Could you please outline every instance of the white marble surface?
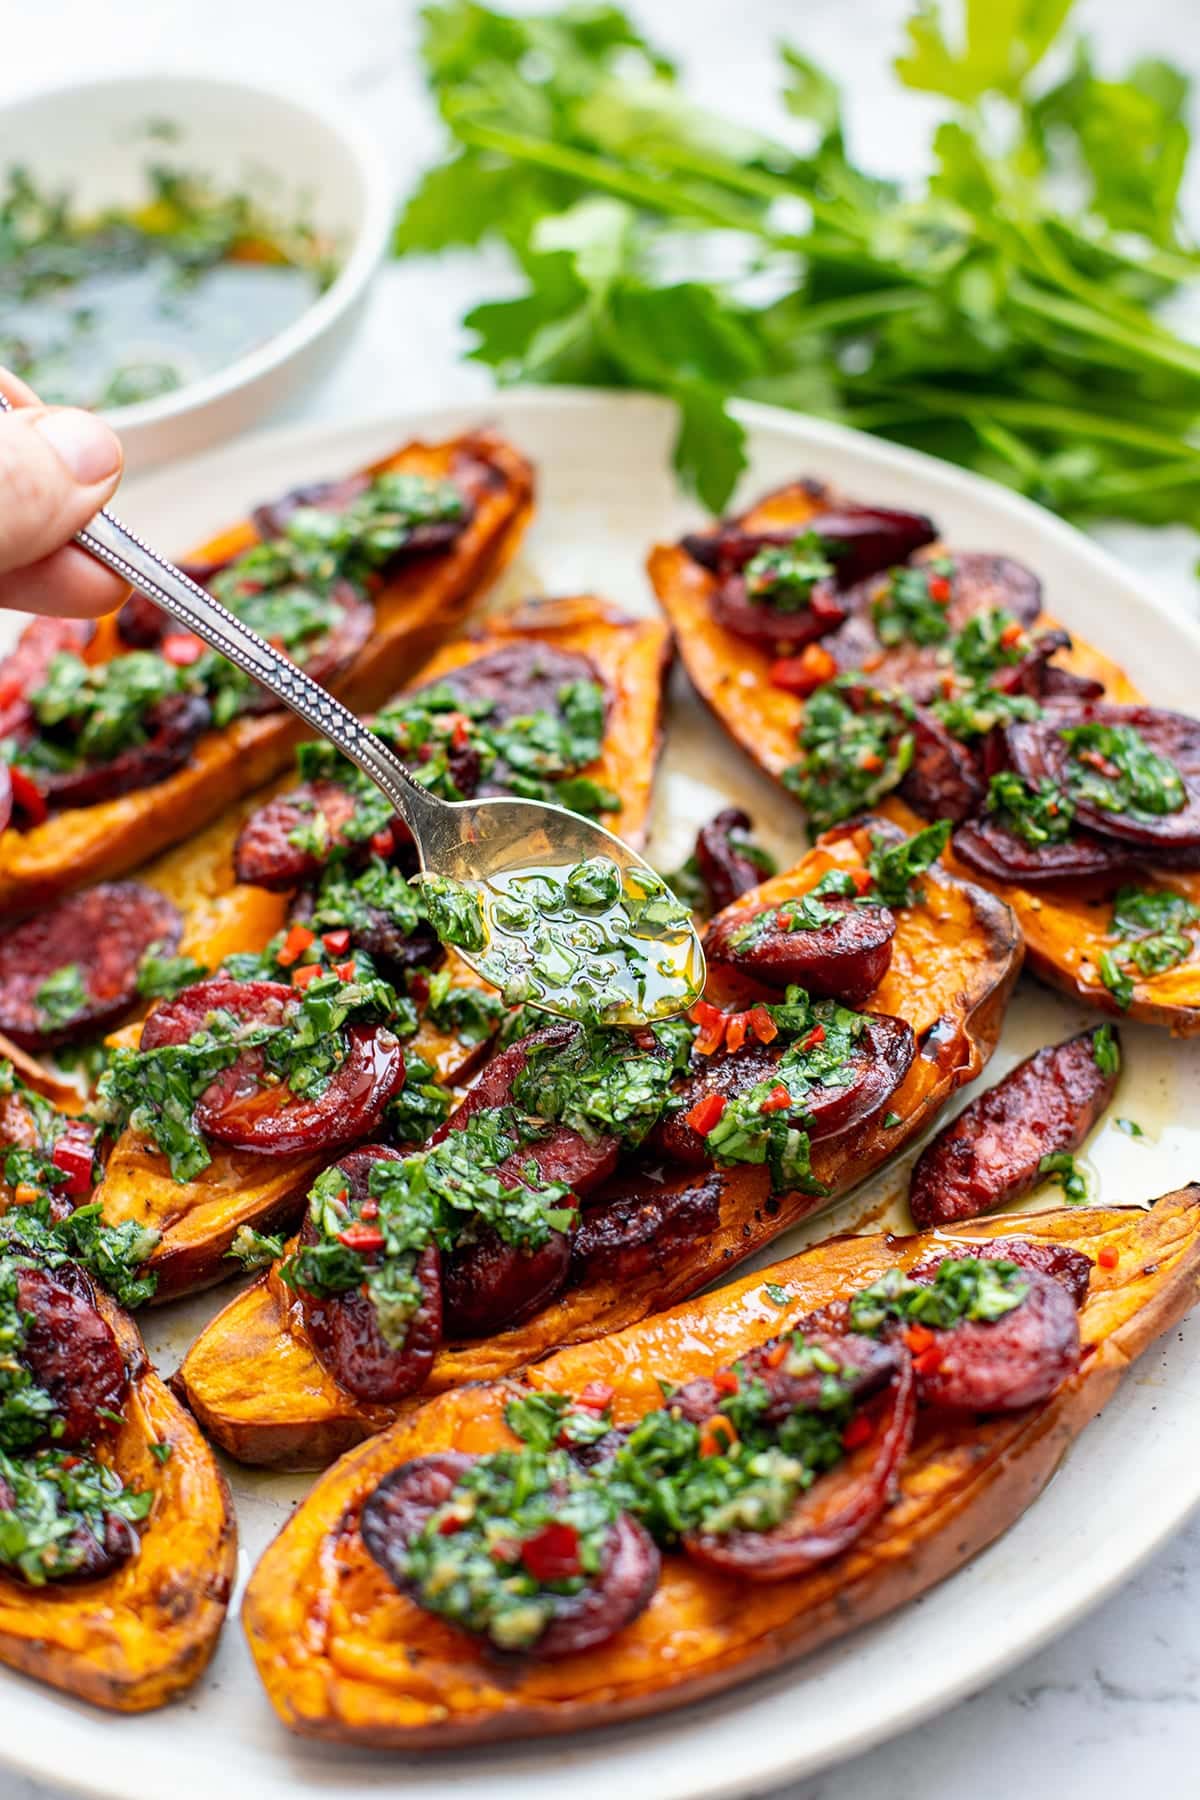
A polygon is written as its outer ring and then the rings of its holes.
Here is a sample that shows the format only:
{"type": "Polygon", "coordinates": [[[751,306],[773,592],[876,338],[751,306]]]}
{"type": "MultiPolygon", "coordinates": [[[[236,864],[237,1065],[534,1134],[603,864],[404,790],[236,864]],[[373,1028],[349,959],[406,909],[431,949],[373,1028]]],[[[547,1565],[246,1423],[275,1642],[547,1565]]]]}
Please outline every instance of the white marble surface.
{"type": "MultiPolygon", "coordinates": [[[[1125,1796],[1134,1785],[1172,1795],[1193,1791],[1200,1694],[1200,1522],[1195,1522],[1118,1594],[1063,1638],[936,1721],[777,1797],[787,1800],[1007,1800],[1014,1793],[1088,1792],[1096,1800],[1125,1796]]],[[[102,9],[86,0],[8,0],[3,16],[5,52],[0,59],[0,98],[73,76],[136,67],[271,73],[277,80],[330,87],[344,95],[387,143],[400,184],[437,146],[437,130],[423,99],[415,67],[417,0],[204,0],[116,0],[102,9]]],[[[629,0],[640,21],[686,63],[696,95],[758,124],[772,120],[773,44],[788,38],[853,82],[850,123],[859,150],[885,170],[911,166],[919,154],[932,107],[915,97],[898,97],[887,73],[906,0],[629,0]]],[[[501,291],[502,261],[485,270],[476,256],[385,271],[355,345],[319,389],[295,400],[282,418],[344,420],[387,409],[488,396],[485,371],[458,361],[464,339],[456,320],[471,299],[501,291]]],[[[1158,50],[1200,75],[1195,0],[1080,0],[1078,12],[1106,62],[1158,50]]],[[[1191,532],[1114,529],[1100,535],[1148,571],[1172,604],[1196,616],[1200,596],[1193,570],[1200,542],[1191,532]]],[[[51,1790],[0,1777],[0,1800],[54,1800],[51,1790]]],[[[130,1769],[130,1799],[157,1795],[153,1770],[130,1769]]],[[[1200,156],[1188,208],[1200,220],[1200,156]]]]}

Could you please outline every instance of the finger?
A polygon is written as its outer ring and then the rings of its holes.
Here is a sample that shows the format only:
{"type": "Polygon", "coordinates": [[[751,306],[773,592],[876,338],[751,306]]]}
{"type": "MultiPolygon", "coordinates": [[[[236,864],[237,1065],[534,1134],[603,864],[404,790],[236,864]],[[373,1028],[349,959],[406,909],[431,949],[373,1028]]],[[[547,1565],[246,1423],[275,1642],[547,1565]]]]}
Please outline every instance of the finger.
{"type": "Polygon", "coordinates": [[[31,566],[0,575],[0,610],[9,608],[60,617],[91,618],[110,612],[121,605],[128,593],[127,584],[78,547],[68,545],[31,566]]]}
{"type": "Polygon", "coordinates": [[[40,401],[35,391],[9,370],[0,367],[0,389],[14,406],[40,405],[40,401]]]}
{"type": "Polygon", "coordinates": [[[102,421],[83,410],[30,405],[0,416],[0,575],[38,563],[63,546],[102,507],[116,487],[121,471],[120,441],[102,421]]]}

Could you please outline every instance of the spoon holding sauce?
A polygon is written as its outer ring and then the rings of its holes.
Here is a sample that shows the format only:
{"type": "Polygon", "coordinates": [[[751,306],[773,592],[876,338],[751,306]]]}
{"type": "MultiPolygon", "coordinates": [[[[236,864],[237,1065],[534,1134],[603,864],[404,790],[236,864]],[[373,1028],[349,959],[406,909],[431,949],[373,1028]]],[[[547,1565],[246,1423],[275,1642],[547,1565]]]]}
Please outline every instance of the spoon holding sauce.
{"type": "MultiPolygon", "coordinates": [[[[417,849],[430,917],[441,937],[512,1001],[522,1000],[564,1017],[632,1026],[671,1016],[689,1008],[703,990],[706,961],[690,916],[654,870],[612,832],[563,808],[522,798],[496,797],[455,802],[441,800],[419,784],[392,750],[343,704],[105,509],[75,536],[80,546],[265,688],[333,744],[374,782],[410,830],[417,849]]],[[[2,394],[0,408],[12,410],[2,394]]]]}

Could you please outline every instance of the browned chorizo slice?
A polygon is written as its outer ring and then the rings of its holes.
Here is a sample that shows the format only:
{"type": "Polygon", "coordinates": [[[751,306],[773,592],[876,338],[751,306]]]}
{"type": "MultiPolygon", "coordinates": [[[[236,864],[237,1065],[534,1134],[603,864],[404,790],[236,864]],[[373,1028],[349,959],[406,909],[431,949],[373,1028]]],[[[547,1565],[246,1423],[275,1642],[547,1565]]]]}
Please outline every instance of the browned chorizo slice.
{"type": "Polygon", "coordinates": [[[928,517],[900,510],[831,501],[829,505],[799,526],[749,531],[736,519],[724,522],[712,533],[688,535],[682,541],[682,548],[695,560],[716,573],[739,571],[762,549],[789,545],[810,531],[832,546],[838,584],[846,589],[880,569],[903,562],[936,537],[936,529],[928,517]]]}
{"type": "Polygon", "coordinates": [[[1100,1027],[1036,1052],[962,1110],[923,1151],[912,1171],[909,1199],[914,1221],[922,1228],[958,1222],[988,1213],[1028,1192],[1038,1182],[1042,1157],[1078,1148],[1112,1098],[1118,1076],[1099,1067],[1095,1048],[1100,1027]]]}
{"type": "MultiPolygon", "coordinates": [[[[806,1346],[835,1359],[840,1371],[837,1378],[857,1404],[899,1376],[905,1357],[904,1347],[894,1341],[878,1341],[866,1335],[831,1329],[818,1322],[802,1321],[798,1328],[806,1346]]],[[[828,1377],[822,1369],[806,1363],[801,1353],[779,1357],[777,1339],[742,1356],[733,1372],[739,1382],[754,1383],[766,1391],[767,1405],[762,1417],[766,1423],[778,1424],[798,1410],[816,1408],[821,1404],[828,1377]]],[[[722,1411],[730,1390],[711,1377],[697,1377],[673,1392],[670,1404],[697,1426],[722,1411]]]]}
{"type": "Polygon", "coordinates": [[[1116,843],[1075,828],[1064,840],[1031,846],[994,817],[986,815],[958,826],[951,841],[954,852],[969,868],[989,879],[1025,886],[1051,885],[1116,875],[1130,866],[1132,852],[1116,843]]]}
{"type": "MultiPolygon", "coordinates": [[[[305,1329],[322,1363],[340,1385],[366,1403],[390,1404],[420,1389],[425,1383],[442,1339],[441,1259],[437,1246],[430,1244],[419,1257],[415,1270],[423,1301],[408,1322],[404,1343],[394,1348],[382,1336],[374,1303],[359,1287],[330,1297],[300,1293],[305,1329]]],[[[335,1165],[345,1178],[351,1215],[358,1218],[368,1197],[371,1168],[380,1161],[403,1161],[399,1153],[382,1145],[353,1150],[335,1165]]],[[[306,1217],[300,1239],[302,1245],[316,1242],[320,1233],[311,1218],[306,1217]]]]}
{"type": "Polygon", "coordinates": [[[912,1440],[915,1421],[915,1383],[910,1359],[905,1355],[895,1379],[854,1413],[855,1421],[864,1420],[870,1434],[848,1451],[842,1461],[824,1474],[796,1502],[786,1520],[766,1531],[736,1530],[726,1534],[696,1532],[683,1537],[684,1552],[706,1566],[752,1581],[775,1581],[798,1575],[846,1551],[890,1503],[900,1465],[912,1440]]]}
{"type": "Polygon", "coordinates": [[[271,800],[248,817],[234,844],[234,865],[237,881],[260,886],[273,891],[286,891],[318,876],[331,852],[345,843],[344,831],[358,810],[352,793],[333,780],[303,783],[271,800]],[[295,835],[304,833],[319,813],[324,818],[327,846],[323,854],[292,841],[295,835]]]}
{"type": "MultiPolygon", "coordinates": [[[[541,1658],[554,1658],[591,1649],[611,1639],[646,1607],[659,1581],[660,1561],[658,1550],[642,1526],[626,1514],[618,1515],[607,1535],[599,1571],[575,1595],[555,1595],[553,1618],[526,1654],[541,1658]]],[[[445,1452],[408,1462],[384,1478],[362,1507],[359,1526],[368,1553],[402,1592],[414,1594],[405,1572],[405,1552],[433,1515],[450,1497],[473,1459],[459,1453],[445,1452]]]]}
{"type": "MultiPolygon", "coordinates": [[[[916,1054],[916,1040],[907,1022],[885,1014],[865,1014],[866,1029],[844,1068],[845,1082],[836,1086],[814,1083],[804,1097],[805,1127],[811,1141],[838,1136],[878,1112],[903,1080],[916,1054]]],[[[688,1122],[688,1113],[705,1097],[716,1093],[729,1101],[771,1077],[784,1053],[777,1045],[746,1044],[737,1052],[696,1059],[693,1072],[675,1084],[673,1090],[681,1105],[656,1125],[647,1142],[668,1159],[696,1167],[711,1166],[712,1158],[706,1143],[688,1122]]]]}
{"type": "Polygon", "coordinates": [[[7,828],[13,813],[13,795],[12,780],[8,764],[0,761],[0,834],[7,828]]]}
{"type": "Polygon", "coordinates": [[[721,810],[698,831],[694,851],[696,864],[706,892],[706,910],[710,915],[721,911],[760,883],[766,871],[738,846],[737,835],[751,831],[751,818],[742,809],[732,807],[721,810]]]}
{"type": "Polygon", "coordinates": [[[1160,846],[1179,849],[1200,846],[1200,722],[1179,713],[1142,706],[1121,706],[1098,702],[1072,703],[1060,700],[1039,721],[1009,726],[1006,737],[1009,755],[1017,772],[1034,785],[1048,778],[1071,794],[1079,826],[1139,847],[1147,856],[1160,846]],[[1171,811],[1155,811],[1152,805],[1134,803],[1161,785],[1153,770],[1143,794],[1127,785],[1119,753],[1113,754],[1107,734],[1114,732],[1171,765],[1180,784],[1179,804],[1171,811]],[[1092,742],[1063,735],[1086,730],[1092,742]]]}
{"type": "Polygon", "coordinates": [[[555,1297],[566,1281],[571,1259],[571,1237],[565,1232],[553,1230],[545,1243],[534,1249],[507,1244],[493,1228],[485,1225],[474,1242],[460,1244],[446,1257],[443,1278],[445,1334],[451,1339],[488,1337],[523,1321],[555,1297]]]}
{"type": "Polygon", "coordinates": [[[845,610],[839,600],[832,579],[815,584],[804,604],[796,610],[786,610],[773,604],[769,597],[757,598],[749,591],[745,576],[732,572],[721,578],[711,600],[712,615],[718,624],[743,639],[759,644],[772,653],[781,654],[797,650],[835,630],[845,618],[845,610]]]}
{"type": "Polygon", "coordinates": [[[410,698],[417,699],[431,688],[447,688],[460,700],[488,706],[485,717],[490,724],[505,724],[541,711],[557,713],[563,688],[581,680],[603,684],[593,663],[586,656],[535,641],[517,640],[454,668],[434,682],[414,690],[410,698]]]}
{"type": "Polygon", "coordinates": [[[81,656],[95,631],[94,621],[39,616],[31,620],[22,630],[14,649],[0,661],[0,738],[24,734],[33,723],[31,695],[44,684],[51,662],[60,652],[81,656]]]}
{"type": "MultiPolygon", "coordinates": [[[[862,581],[844,596],[849,618],[825,643],[841,671],[862,670],[879,686],[901,688],[919,701],[934,699],[942,676],[947,646],[972,618],[998,609],[1009,613],[1024,627],[1031,625],[1041,609],[1041,587],[1034,573],[1009,557],[971,553],[938,555],[937,562],[949,564],[949,595],[945,600],[946,635],[936,644],[920,644],[907,637],[893,646],[882,642],[876,631],[875,607],[885,603],[894,570],[862,581]]],[[[932,556],[918,556],[911,567],[919,573],[932,556]]]]}
{"type": "Polygon", "coordinates": [[[705,935],[705,953],[710,961],[731,964],[771,987],[782,989],[793,983],[803,986],[811,995],[836,999],[856,1007],[876,989],[890,965],[896,922],[890,907],[839,896],[818,896],[809,906],[832,917],[813,927],[803,926],[802,896],[789,905],[788,901],[723,916],[705,935]]]}
{"type": "MultiPolygon", "coordinates": [[[[112,1573],[133,1556],[138,1548],[138,1529],[129,1521],[112,1512],[103,1514],[102,1536],[98,1537],[82,1520],[65,1537],[57,1539],[54,1546],[57,1568],[45,1578],[56,1586],[68,1582],[99,1579],[112,1573]]],[[[16,1505],[16,1498],[7,1481],[0,1477],[0,1512],[11,1512],[16,1505]]],[[[5,1577],[26,1584],[29,1578],[16,1561],[4,1565],[5,1577]]],[[[39,1591],[44,1593],[44,1587],[39,1583],[39,1591]]]]}
{"type": "Polygon", "coordinates": [[[128,1384],[128,1371],[112,1328],[96,1309],[88,1278],[70,1264],[55,1273],[34,1266],[18,1268],[17,1277],[17,1305],[29,1319],[19,1353],[37,1383],[48,1392],[63,1428],[46,1438],[63,1448],[73,1447],[102,1433],[107,1428],[103,1410],[119,1413],[128,1384]]]}
{"type": "MultiPolygon", "coordinates": [[[[123,645],[135,649],[156,649],[163,637],[172,628],[172,621],[151,599],[134,590],[117,613],[116,630],[123,645]]],[[[200,585],[204,586],[212,571],[206,566],[203,574],[197,572],[197,565],[182,564],[183,571],[200,585]]]]}
{"type": "Polygon", "coordinates": [[[50,809],[62,809],[91,806],[158,784],[186,763],[196,742],[212,721],[208,702],[202,695],[176,692],[168,695],[148,709],[144,722],[146,741],[123,750],[106,762],[84,763],[75,769],[36,774],[36,783],[50,809]]]}
{"type": "Polygon", "coordinates": [[[931,820],[949,819],[956,823],[964,821],[983,804],[986,789],[979,762],[971,747],[955,738],[931,712],[918,706],[912,721],[913,749],[912,761],[900,784],[899,794],[922,816],[931,820]]]}
{"type": "MultiPolygon", "coordinates": [[[[249,1047],[201,1093],[195,1109],[196,1125],[209,1140],[270,1156],[330,1149],[370,1136],[379,1126],[387,1105],[404,1084],[405,1060],[401,1043],[389,1030],[378,1026],[351,1026],[345,1033],[345,1056],[319,1096],[295,1096],[284,1082],[264,1083],[264,1058],[260,1047],[249,1047]]],[[[295,990],[278,983],[217,978],[196,985],[154,1010],[143,1027],[141,1049],[188,1041],[215,1009],[227,1010],[242,1022],[282,1026],[298,1000],[295,990]]]]}
{"type": "MultiPolygon", "coordinates": [[[[276,501],[255,507],[250,517],[263,540],[281,537],[298,510],[310,508],[332,512],[344,511],[370,486],[371,478],[368,474],[358,474],[338,480],[306,485],[293,490],[276,501]]],[[[473,510],[468,503],[455,519],[425,521],[414,526],[384,565],[385,572],[412,558],[446,550],[452,546],[469,522],[473,510]]],[[[475,483],[464,481],[460,484],[468,493],[475,483]]]]}
{"type": "Polygon", "coordinates": [[[161,892],[133,881],[100,885],[71,896],[14,927],[0,939],[0,1031],[30,1050],[58,1045],[101,1032],[135,1002],[140,961],[154,945],[164,956],[175,952],[183,925],[177,909],[161,892]],[[66,1015],[61,1004],[48,1014],[38,997],[47,980],[73,966],[78,970],[81,1003],[66,1015]]]}
{"type": "Polygon", "coordinates": [[[917,1361],[919,1399],[925,1405],[977,1412],[1013,1411],[1044,1401],[1078,1366],[1082,1349],[1075,1300],[1064,1282],[1029,1266],[1023,1274],[1029,1290],[1019,1305],[992,1321],[965,1320],[952,1328],[932,1329],[917,1361]]]}
{"type": "Polygon", "coordinates": [[[973,1258],[995,1261],[1010,1261],[1024,1269],[1033,1270],[1060,1282],[1071,1296],[1076,1307],[1081,1307],[1087,1297],[1093,1265],[1092,1258],[1071,1246],[1052,1242],[1014,1238],[994,1239],[967,1245],[921,1264],[910,1271],[912,1280],[924,1282],[932,1281],[943,1262],[973,1258]]]}
{"type": "MultiPolygon", "coordinates": [[[[356,923],[350,928],[351,944],[372,957],[380,974],[386,979],[395,980],[416,969],[436,969],[445,958],[445,952],[432,927],[422,921],[408,935],[401,931],[393,917],[382,908],[364,905],[356,913],[356,923]]],[[[315,903],[312,891],[301,891],[289,916],[292,922],[308,924],[311,920],[315,903]]]]}
{"type": "Polygon", "coordinates": [[[648,1171],[619,1181],[585,1209],[571,1243],[571,1280],[576,1283],[607,1281],[618,1283],[642,1276],[648,1270],[666,1273],[680,1254],[719,1225],[722,1178],[718,1172],[665,1180],[648,1171]]]}

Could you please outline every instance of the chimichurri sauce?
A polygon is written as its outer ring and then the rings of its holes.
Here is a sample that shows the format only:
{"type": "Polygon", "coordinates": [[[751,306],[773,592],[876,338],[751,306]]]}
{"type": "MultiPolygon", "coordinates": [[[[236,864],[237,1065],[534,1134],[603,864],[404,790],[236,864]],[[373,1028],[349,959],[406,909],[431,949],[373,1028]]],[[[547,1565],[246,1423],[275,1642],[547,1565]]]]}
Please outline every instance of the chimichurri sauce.
{"type": "Polygon", "coordinates": [[[307,309],[333,276],[330,247],[301,222],[270,218],[246,194],[219,192],[193,173],[153,165],[147,169],[145,202],[86,215],[75,208],[70,195],[41,191],[23,169],[11,169],[0,192],[0,361],[37,389],[44,400],[106,409],[149,400],[221,369],[286,328],[307,309]]]}
{"type": "Polygon", "coordinates": [[[476,884],[426,875],[422,888],[430,921],[443,941],[478,957],[478,970],[500,988],[509,1004],[528,1003],[577,1018],[607,1024],[636,1023],[677,1014],[694,1000],[701,987],[703,966],[688,910],[653,871],[635,867],[624,869],[605,856],[571,866],[513,869],[476,884]]]}

